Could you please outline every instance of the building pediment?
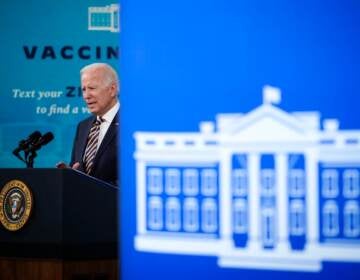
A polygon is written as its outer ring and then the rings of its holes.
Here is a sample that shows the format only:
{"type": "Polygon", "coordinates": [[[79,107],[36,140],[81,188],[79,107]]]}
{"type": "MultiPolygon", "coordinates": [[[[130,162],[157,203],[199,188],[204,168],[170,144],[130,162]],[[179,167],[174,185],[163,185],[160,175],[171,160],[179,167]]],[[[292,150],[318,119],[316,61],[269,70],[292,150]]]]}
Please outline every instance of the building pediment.
{"type": "Polygon", "coordinates": [[[232,137],[233,139],[246,140],[252,141],[253,140],[264,142],[285,141],[298,141],[307,136],[306,129],[298,119],[290,114],[285,112],[278,108],[271,105],[263,105],[229,125],[226,134],[232,137]]]}

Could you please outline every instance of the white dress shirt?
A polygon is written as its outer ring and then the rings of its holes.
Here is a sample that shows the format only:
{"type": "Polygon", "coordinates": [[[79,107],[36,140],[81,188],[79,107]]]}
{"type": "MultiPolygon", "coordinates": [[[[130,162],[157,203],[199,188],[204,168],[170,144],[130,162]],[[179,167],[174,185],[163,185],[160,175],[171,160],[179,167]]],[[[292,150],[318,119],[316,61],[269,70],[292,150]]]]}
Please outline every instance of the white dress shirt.
{"type": "Polygon", "coordinates": [[[109,111],[102,116],[102,119],[104,119],[100,126],[99,136],[98,140],[97,149],[99,148],[110,126],[110,125],[112,122],[120,107],[120,103],[118,101],[109,111]]]}

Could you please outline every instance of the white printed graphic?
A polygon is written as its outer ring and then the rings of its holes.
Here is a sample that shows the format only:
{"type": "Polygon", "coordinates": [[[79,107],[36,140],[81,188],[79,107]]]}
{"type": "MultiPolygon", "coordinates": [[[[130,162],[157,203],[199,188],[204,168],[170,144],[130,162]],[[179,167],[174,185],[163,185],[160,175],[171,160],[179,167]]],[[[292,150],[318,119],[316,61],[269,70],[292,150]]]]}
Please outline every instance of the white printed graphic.
{"type": "Polygon", "coordinates": [[[119,4],[112,4],[107,6],[101,7],[88,7],[88,30],[93,31],[101,31],[120,32],[120,8],[119,4]]]}
{"type": "Polygon", "coordinates": [[[263,104],[248,113],[218,114],[215,122],[201,122],[199,132],[154,133],[135,132],[136,148],[134,155],[136,161],[137,221],[136,250],[161,253],[216,256],[220,267],[305,271],[314,272],[322,270],[322,261],[345,262],[360,262],[360,130],[339,130],[339,120],[327,119],[321,124],[320,112],[286,112],[275,106],[282,100],[280,88],[265,86],[263,90],[263,104]]]}

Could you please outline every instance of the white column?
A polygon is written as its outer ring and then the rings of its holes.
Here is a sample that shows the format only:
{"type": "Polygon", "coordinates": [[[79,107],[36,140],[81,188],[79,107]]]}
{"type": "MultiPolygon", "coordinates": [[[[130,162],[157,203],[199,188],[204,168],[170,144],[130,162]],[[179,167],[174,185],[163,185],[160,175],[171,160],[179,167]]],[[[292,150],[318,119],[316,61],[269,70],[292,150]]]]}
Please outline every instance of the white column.
{"type": "Polygon", "coordinates": [[[289,238],[289,233],[288,226],[289,220],[288,215],[289,211],[288,202],[288,159],[287,154],[283,153],[277,153],[275,158],[276,178],[276,188],[277,214],[278,238],[278,242],[276,245],[276,251],[286,252],[290,249],[289,238]]]}
{"type": "Polygon", "coordinates": [[[306,179],[307,177],[306,186],[306,241],[307,239],[306,249],[314,249],[318,245],[319,235],[319,203],[318,168],[317,154],[316,150],[310,149],[305,153],[305,159],[306,179]]]}
{"type": "Polygon", "coordinates": [[[137,197],[136,201],[137,209],[137,235],[141,235],[146,233],[146,199],[146,165],[144,161],[140,159],[137,159],[136,170],[137,193],[136,197],[137,197]]]}
{"type": "Polygon", "coordinates": [[[220,167],[219,197],[220,213],[220,224],[221,222],[220,231],[221,239],[223,243],[223,249],[228,246],[233,247],[232,232],[232,201],[231,178],[231,169],[232,171],[231,162],[232,152],[225,148],[221,150],[220,167]]]}
{"type": "Polygon", "coordinates": [[[249,153],[248,156],[248,163],[249,181],[248,188],[249,186],[248,193],[248,206],[249,218],[248,249],[253,251],[256,250],[261,250],[262,246],[260,240],[260,182],[259,178],[260,160],[259,154],[255,153],[249,153]]]}

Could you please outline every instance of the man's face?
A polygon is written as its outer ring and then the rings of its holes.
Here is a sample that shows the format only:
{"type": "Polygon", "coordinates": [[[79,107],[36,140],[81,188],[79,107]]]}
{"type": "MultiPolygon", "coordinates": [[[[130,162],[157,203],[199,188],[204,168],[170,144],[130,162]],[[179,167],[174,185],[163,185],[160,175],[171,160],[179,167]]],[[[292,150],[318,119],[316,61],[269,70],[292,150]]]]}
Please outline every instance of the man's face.
{"type": "Polygon", "coordinates": [[[116,101],[116,97],[117,89],[115,83],[109,84],[105,78],[104,71],[107,71],[103,68],[92,68],[94,69],[89,69],[84,72],[81,77],[81,82],[83,94],[83,97],[91,113],[101,116],[105,114],[111,107],[115,105],[116,101]]]}

